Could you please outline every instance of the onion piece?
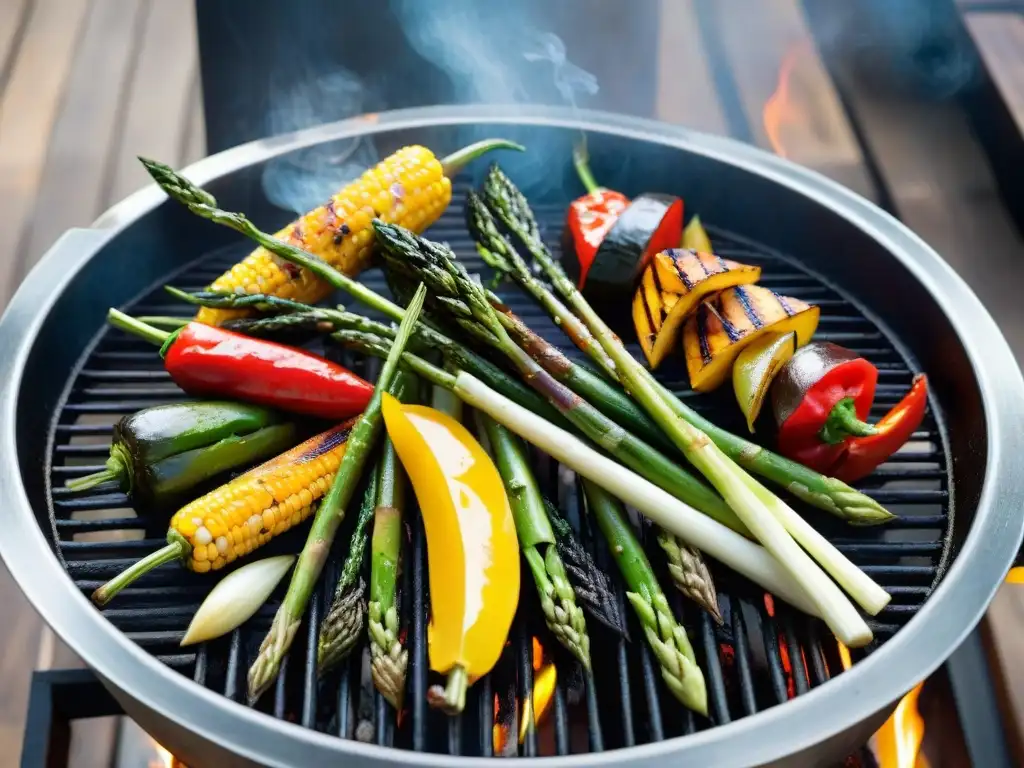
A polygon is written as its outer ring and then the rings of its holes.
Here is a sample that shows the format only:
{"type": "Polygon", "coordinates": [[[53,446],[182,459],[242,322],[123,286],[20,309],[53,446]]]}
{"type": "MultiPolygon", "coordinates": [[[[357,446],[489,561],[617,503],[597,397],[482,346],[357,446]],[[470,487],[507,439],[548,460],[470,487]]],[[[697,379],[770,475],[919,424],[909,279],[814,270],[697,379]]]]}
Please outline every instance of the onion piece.
{"type": "Polygon", "coordinates": [[[291,568],[296,559],[294,555],[283,555],[254,561],[232,572],[216,585],[196,612],[180,644],[184,646],[206,641],[225,635],[241,625],[256,613],[291,568]]]}

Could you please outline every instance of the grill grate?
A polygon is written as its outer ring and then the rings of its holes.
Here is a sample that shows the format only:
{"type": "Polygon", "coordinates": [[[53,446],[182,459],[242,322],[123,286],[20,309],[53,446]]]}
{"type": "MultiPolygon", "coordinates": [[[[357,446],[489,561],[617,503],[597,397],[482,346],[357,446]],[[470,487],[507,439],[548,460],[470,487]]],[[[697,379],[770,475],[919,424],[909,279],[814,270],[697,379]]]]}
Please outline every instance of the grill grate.
{"type": "MultiPolygon", "coordinates": [[[[658,678],[657,666],[616,580],[619,601],[629,619],[632,642],[617,640],[591,621],[595,679],[588,682],[546,634],[527,584],[506,652],[493,672],[472,687],[464,716],[447,720],[424,705],[429,678],[425,639],[429,601],[423,527],[413,512],[402,587],[410,660],[407,708],[400,721],[369,683],[367,652],[356,653],[345,667],[318,681],[314,673],[318,622],[333,590],[348,534],[344,528],[307,622],[273,690],[257,706],[273,716],[346,738],[417,750],[456,754],[492,755],[496,745],[495,708],[509,735],[502,753],[526,756],[602,751],[690,733],[753,714],[824,683],[851,662],[820,622],[772,605],[762,592],[713,563],[724,621],[721,628],[672,590],[673,608],[690,633],[707,679],[711,719],[697,717],[674,702],[658,678]],[[517,745],[515,707],[533,687],[535,637],[556,658],[558,677],[549,714],[517,745]]],[[[54,421],[49,466],[54,547],[78,587],[86,594],[162,542],[167,518],[136,517],[123,494],[102,488],[74,497],[63,489],[64,480],[97,471],[105,458],[111,425],[123,415],[144,407],[187,397],[171,383],[154,350],[116,330],[106,330],[83,356],[54,421]]],[[[948,556],[951,484],[942,436],[931,410],[913,441],[862,485],[900,517],[885,528],[854,529],[814,510],[806,514],[836,545],[891,592],[893,603],[871,622],[878,646],[914,616],[940,576],[948,556]]],[[[245,673],[277,607],[273,600],[239,631],[193,650],[178,648],[186,626],[211,584],[211,578],[168,566],[154,572],[120,595],[103,614],[125,634],[165,664],[237,702],[244,701],[245,673]]],[[[914,367],[887,332],[839,290],[785,256],[722,231],[711,230],[720,256],[763,266],[762,284],[822,307],[818,338],[839,342],[874,361],[881,372],[874,417],[886,412],[910,385],[914,367]]],[[[609,554],[581,512],[582,496],[573,478],[545,457],[538,457],[540,477],[577,527],[584,542],[605,572],[614,573],[609,554]]],[[[695,397],[688,389],[684,364],[674,359],[660,373],[660,379],[719,423],[737,431],[745,428],[729,392],[695,397]]],[[[201,289],[247,251],[245,243],[200,258],[168,279],[182,288],[201,289]]],[[[429,234],[447,241],[473,271],[483,271],[462,222],[462,193],[457,193],[450,208],[429,234]]],[[[503,286],[503,298],[536,330],[576,354],[545,314],[513,287],[503,286]]],[[[158,285],[129,308],[136,314],[180,314],[183,306],[169,304],[158,285]]],[[[545,206],[536,211],[550,242],[557,243],[563,210],[545,206]]],[[[299,549],[304,532],[272,541],[265,554],[299,549]]],[[[346,359],[357,371],[372,377],[378,363],[346,359]]],[[[383,292],[383,276],[372,271],[365,280],[383,292]]],[[[663,568],[656,545],[650,548],[652,562],[663,568]]],[[[852,653],[853,662],[873,649],[852,653]]]]}

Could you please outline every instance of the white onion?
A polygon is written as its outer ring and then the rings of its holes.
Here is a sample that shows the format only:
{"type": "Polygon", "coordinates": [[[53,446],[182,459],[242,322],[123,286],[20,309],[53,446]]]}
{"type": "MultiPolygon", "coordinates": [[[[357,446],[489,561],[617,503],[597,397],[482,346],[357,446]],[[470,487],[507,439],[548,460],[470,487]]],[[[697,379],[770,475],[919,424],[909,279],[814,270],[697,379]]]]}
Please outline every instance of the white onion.
{"type": "Polygon", "coordinates": [[[181,642],[182,646],[203,642],[222,636],[237,628],[256,613],[290,569],[295,561],[295,555],[283,555],[263,559],[247,564],[231,573],[216,585],[204,601],[194,616],[181,642]]]}

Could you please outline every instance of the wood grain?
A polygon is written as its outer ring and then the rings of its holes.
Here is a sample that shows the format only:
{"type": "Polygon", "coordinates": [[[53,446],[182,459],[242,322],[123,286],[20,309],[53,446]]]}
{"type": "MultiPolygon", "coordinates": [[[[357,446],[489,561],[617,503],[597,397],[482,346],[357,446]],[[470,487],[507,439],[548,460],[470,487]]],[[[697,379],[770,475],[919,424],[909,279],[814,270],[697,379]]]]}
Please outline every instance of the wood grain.
{"type": "Polygon", "coordinates": [[[715,24],[755,143],[826,175],[867,197],[873,197],[874,190],[864,169],[863,157],[834,86],[821,61],[797,0],[716,0],[708,9],[718,17],[715,24]]]}
{"type": "Polygon", "coordinates": [[[139,50],[139,34],[146,7],[144,0],[93,0],[83,28],[82,35],[66,87],[66,94],[51,134],[43,172],[33,208],[17,253],[16,279],[20,280],[60,235],[70,227],[88,226],[101,211],[104,180],[113,148],[118,144],[125,86],[134,67],[139,50]]]}
{"type": "Polygon", "coordinates": [[[967,13],[965,17],[965,23],[976,44],[988,71],[1022,134],[1024,136],[1024,15],[1017,13],[967,13]]]}
{"type": "Polygon", "coordinates": [[[11,68],[6,87],[0,97],[0,299],[6,299],[12,290],[13,256],[31,209],[42,178],[42,169],[52,128],[59,110],[83,20],[88,7],[88,0],[62,0],[58,2],[39,2],[34,4],[25,31],[25,37],[11,68]]]}
{"type": "Polygon", "coordinates": [[[195,97],[194,88],[197,81],[198,57],[195,30],[194,2],[162,2],[158,0],[148,0],[150,7],[142,38],[141,52],[127,95],[122,138],[116,151],[111,182],[104,194],[104,209],[150,182],[137,157],[142,155],[173,164],[180,164],[183,139],[188,133],[195,97]]]}
{"type": "Polygon", "coordinates": [[[693,0],[660,0],[660,21],[659,25],[655,117],[660,120],[718,134],[727,134],[727,127],[713,82],[699,31],[699,22],[693,0]]]}

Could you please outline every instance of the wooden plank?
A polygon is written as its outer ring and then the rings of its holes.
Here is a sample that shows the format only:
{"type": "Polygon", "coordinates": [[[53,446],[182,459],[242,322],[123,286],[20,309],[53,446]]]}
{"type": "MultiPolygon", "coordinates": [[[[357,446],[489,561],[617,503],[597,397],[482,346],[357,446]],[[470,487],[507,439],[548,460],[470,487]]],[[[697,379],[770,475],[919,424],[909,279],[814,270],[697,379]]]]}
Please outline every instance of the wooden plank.
{"type": "Polygon", "coordinates": [[[11,70],[20,43],[23,37],[31,11],[31,6],[29,0],[5,0],[0,6],[0,94],[3,93],[7,78],[11,70]]]}
{"type": "Polygon", "coordinates": [[[1008,109],[1021,132],[1024,136],[1024,16],[1020,13],[967,13],[965,17],[965,24],[974,40],[991,78],[1005,101],[1008,109]]]}
{"type": "Polygon", "coordinates": [[[863,157],[835,88],[821,61],[797,0],[716,0],[706,5],[707,12],[714,14],[723,54],[727,60],[750,131],[750,138],[757,144],[822,173],[869,198],[874,197],[874,190],[864,166],[863,157]]]}
{"type": "Polygon", "coordinates": [[[1024,626],[1024,584],[1007,582],[1001,586],[991,604],[982,625],[983,637],[993,674],[993,681],[999,701],[1003,725],[1015,764],[1024,766],[1024,667],[1019,663],[1024,656],[1024,635],[1021,630],[1024,626]]]}
{"type": "Polygon", "coordinates": [[[196,72],[193,83],[192,93],[188,110],[188,117],[183,146],[180,155],[180,165],[184,166],[192,163],[206,156],[206,141],[204,111],[200,78],[196,72]]]}
{"type": "Polygon", "coordinates": [[[35,4],[5,90],[0,97],[0,302],[11,294],[16,249],[40,185],[49,136],[60,105],[82,23],[89,0],[66,0],[60,3],[48,2],[35,4]]]}
{"type": "Polygon", "coordinates": [[[718,134],[727,134],[727,127],[713,82],[700,33],[700,26],[693,0],[660,0],[655,117],[660,120],[718,134]]]}
{"type": "Polygon", "coordinates": [[[151,5],[142,38],[141,54],[131,83],[125,116],[123,138],[118,148],[112,179],[104,195],[104,208],[118,201],[148,183],[149,179],[137,159],[140,154],[173,164],[179,162],[195,96],[193,91],[198,69],[194,2],[164,2],[147,0],[151,5]]]}
{"type": "Polygon", "coordinates": [[[72,72],[67,83],[67,92],[52,132],[45,167],[34,208],[18,251],[18,270],[15,276],[19,280],[67,228],[89,225],[102,209],[103,186],[113,148],[119,140],[118,130],[125,88],[139,51],[139,34],[145,8],[144,0],[93,0],[85,25],[72,72]]]}

